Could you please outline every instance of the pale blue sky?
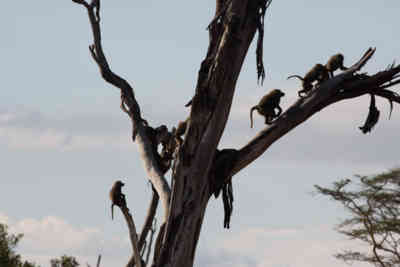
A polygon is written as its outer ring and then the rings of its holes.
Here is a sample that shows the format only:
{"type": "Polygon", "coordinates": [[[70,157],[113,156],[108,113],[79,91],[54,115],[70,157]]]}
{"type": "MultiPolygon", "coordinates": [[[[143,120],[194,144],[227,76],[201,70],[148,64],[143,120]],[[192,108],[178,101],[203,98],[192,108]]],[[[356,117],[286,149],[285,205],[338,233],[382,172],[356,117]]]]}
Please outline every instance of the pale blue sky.
{"type": "MultiPolygon", "coordinates": [[[[23,3],[8,0],[0,12],[0,30],[2,34],[0,45],[2,88],[0,92],[0,149],[1,169],[0,220],[9,224],[12,230],[26,233],[19,251],[26,257],[47,266],[49,259],[64,253],[75,255],[82,262],[94,263],[98,253],[102,253],[105,266],[121,266],[130,255],[126,226],[118,212],[114,221],[110,220],[107,192],[115,179],[121,178],[125,181],[128,204],[140,229],[151,193],[135,145],[131,143],[129,121],[119,108],[119,92],[102,80],[87,48],[92,39],[85,10],[70,1],[27,1],[23,3]]],[[[368,98],[362,97],[324,110],[277,142],[264,155],[234,178],[235,199],[231,230],[224,231],[221,199],[210,201],[200,241],[196,266],[297,267],[323,265],[329,267],[346,266],[330,256],[345,246],[357,246],[329,230],[345,215],[340,208],[326,199],[311,195],[314,184],[328,185],[335,180],[357,173],[366,174],[383,171],[399,164],[399,107],[395,106],[391,121],[387,120],[388,105],[386,101],[378,101],[382,119],[370,135],[364,135],[357,129],[364,121],[368,108],[368,98]],[[306,251],[296,250],[299,246],[310,249],[306,251]],[[287,249],[286,256],[279,253],[287,249]]],[[[274,0],[266,14],[264,59],[267,75],[264,86],[257,86],[254,44],[250,50],[238,82],[230,119],[221,146],[238,147],[246,143],[262,126],[262,119],[256,116],[255,129],[249,129],[248,110],[270,87],[280,88],[287,93],[282,105],[286,108],[295,101],[300,83],[295,80],[287,81],[286,76],[296,73],[302,74],[316,62],[325,62],[330,55],[341,51],[345,56],[345,65],[351,65],[370,46],[377,47],[377,52],[363,70],[373,72],[383,69],[394,60],[400,61],[400,38],[398,32],[400,5],[399,0],[303,1],[274,0]]],[[[208,41],[207,26],[214,11],[214,0],[201,1],[102,1],[102,24],[104,48],[113,70],[131,82],[145,117],[154,124],[167,123],[169,127],[186,117],[188,111],[183,106],[193,94],[199,65],[205,54],[208,41]]]]}

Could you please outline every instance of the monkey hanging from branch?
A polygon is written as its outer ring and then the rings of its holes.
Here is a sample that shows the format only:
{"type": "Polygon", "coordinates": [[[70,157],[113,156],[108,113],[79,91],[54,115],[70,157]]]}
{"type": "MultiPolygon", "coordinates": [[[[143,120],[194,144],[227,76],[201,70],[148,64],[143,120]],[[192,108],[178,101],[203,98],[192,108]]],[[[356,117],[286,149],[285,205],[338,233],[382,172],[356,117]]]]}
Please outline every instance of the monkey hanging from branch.
{"type": "Polygon", "coordinates": [[[232,167],[237,159],[238,154],[238,150],[234,149],[227,149],[219,150],[217,149],[214,160],[215,164],[212,171],[214,175],[213,175],[211,183],[211,191],[217,199],[222,190],[222,198],[224,210],[224,228],[229,229],[231,216],[233,209],[233,196],[232,177],[230,174],[232,167]]]}
{"type": "Polygon", "coordinates": [[[360,130],[365,134],[371,131],[374,126],[375,126],[379,119],[380,112],[377,108],[376,105],[375,98],[374,94],[370,94],[371,98],[370,103],[369,112],[365,122],[363,126],[359,127],[360,130]]]}
{"type": "Polygon", "coordinates": [[[126,207],[126,203],[125,196],[122,192],[122,188],[124,185],[123,181],[117,180],[113,185],[109,193],[109,195],[111,202],[111,217],[113,221],[113,209],[114,205],[116,205],[120,207],[126,207]]]}
{"type": "Polygon", "coordinates": [[[292,75],[287,78],[287,79],[294,78],[294,77],[299,79],[302,81],[302,85],[303,89],[299,91],[298,92],[299,97],[303,97],[305,96],[312,90],[313,86],[313,82],[321,83],[323,81],[327,80],[329,77],[329,73],[327,69],[324,65],[318,63],[314,65],[312,69],[307,72],[304,77],[302,77],[298,75],[292,75]],[[304,93],[306,95],[301,95],[304,93]]]}
{"type": "Polygon", "coordinates": [[[251,128],[253,128],[253,118],[252,114],[254,110],[258,110],[256,111],[265,118],[265,124],[271,124],[275,118],[279,117],[282,112],[282,108],[279,106],[281,97],[282,97],[286,94],[281,91],[282,90],[277,89],[273,89],[272,91],[262,97],[258,104],[254,106],[250,109],[250,114],[251,128]],[[276,114],[275,109],[279,109],[278,110],[276,114]]]}

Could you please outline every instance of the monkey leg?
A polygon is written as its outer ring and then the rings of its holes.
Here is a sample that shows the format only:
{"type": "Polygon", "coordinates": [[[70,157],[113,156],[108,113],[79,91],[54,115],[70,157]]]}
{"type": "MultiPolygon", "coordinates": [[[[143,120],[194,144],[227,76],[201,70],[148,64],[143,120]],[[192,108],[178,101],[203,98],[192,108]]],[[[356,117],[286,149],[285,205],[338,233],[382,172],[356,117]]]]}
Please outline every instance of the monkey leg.
{"type": "Polygon", "coordinates": [[[270,115],[266,115],[265,118],[265,124],[270,125],[272,122],[273,118],[274,117],[270,115]]]}

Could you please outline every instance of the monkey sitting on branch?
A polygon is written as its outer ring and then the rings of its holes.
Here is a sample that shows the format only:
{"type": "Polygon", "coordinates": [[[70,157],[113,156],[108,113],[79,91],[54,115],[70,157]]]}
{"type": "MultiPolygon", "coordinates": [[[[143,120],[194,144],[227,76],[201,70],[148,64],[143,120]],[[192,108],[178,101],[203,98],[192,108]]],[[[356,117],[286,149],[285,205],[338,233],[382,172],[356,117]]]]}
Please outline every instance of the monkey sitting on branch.
{"type": "Polygon", "coordinates": [[[308,92],[312,90],[313,86],[313,82],[317,81],[319,83],[328,79],[329,78],[329,74],[327,69],[324,65],[318,63],[318,64],[314,65],[314,67],[306,73],[304,77],[302,77],[298,75],[292,75],[287,78],[288,79],[292,78],[294,77],[299,79],[302,80],[302,85],[303,89],[298,92],[299,97],[303,97],[302,93],[306,94],[303,96],[306,96],[308,92]]]}
{"type": "Polygon", "coordinates": [[[253,119],[252,114],[254,110],[258,110],[256,111],[265,118],[265,124],[271,124],[275,118],[279,117],[282,112],[282,108],[279,106],[280,100],[285,94],[281,90],[277,89],[273,89],[272,91],[262,97],[258,104],[254,106],[250,109],[250,114],[251,128],[253,128],[253,119]],[[278,109],[278,112],[276,114],[275,109],[278,109]]]}
{"type": "Polygon", "coordinates": [[[343,70],[347,70],[348,68],[343,66],[344,56],[340,53],[339,53],[330,57],[330,58],[325,66],[331,78],[333,77],[333,72],[337,70],[338,69],[343,70]]]}
{"type": "Polygon", "coordinates": [[[113,221],[113,209],[114,205],[116,205],[120,207],[126,207],[126,203],[125,196],[122,192],[122,188],[124,185],[123,181],[117,180],[113,185],[109,193],[109,196],[112,203],[111,206],[111,217],[113,221]]]}

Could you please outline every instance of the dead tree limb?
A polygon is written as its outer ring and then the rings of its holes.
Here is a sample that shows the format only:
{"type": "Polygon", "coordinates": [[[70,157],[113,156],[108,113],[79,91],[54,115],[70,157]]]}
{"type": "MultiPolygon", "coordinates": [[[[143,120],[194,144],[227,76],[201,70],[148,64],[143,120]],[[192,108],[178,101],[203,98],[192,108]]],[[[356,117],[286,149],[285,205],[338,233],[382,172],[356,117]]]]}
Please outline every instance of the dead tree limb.
{"type": "MultiPolygon", "coordinates": [[[[152,189],[152,197],[145,221],[140,234],[138,242],[138,251],[143,251],[144,247],[146,243],[146,239],[150,231],[150,235],[151,233],[149,244],[147,248],[148,250],[151,249],[151,244],[153,240],[154,230],[152,226],[155,221],[155,217],[159,200],[158,194],[157,193],[153,186],[152,189]]],[[[132,255],[131,259],[129,261],[129,265],[127,266],[133,266],[136,261],[135,259],[135,255],[132,255]]],[[[148,261],[148,256],[146,254],[146,262],[145,260],[146,266],[148,261]]]]}
{"type": "Polygon", "coordinates": [[[92,30],[94,40],[94,44],[89,46],[90,53],[100,69],[100,72],[104,80],[120,89],[121,93],[121,109],[128,114],[132,123],[132,139],[137,143],[140,154],[143,160],[145,169],[150,180],[161,199],[164,210],[164,219],[165,221],[169,213],[170,192],[170,188],[163,174],[160,170],[156,161],[156,157],[151,149],[152,145],[149,140],[149,138],[146,134],[145,127],[148,123],[141,116],[139,104],[136,101],[133,89],[127,81],[111,71],[111,69],[104,54],[101,41],[100,18],[100,0],[92,0],[90,4],[84,0],[71,0],[76,3],[82,5],[87,9],[89,19],[92,30]]]}
{"type": "Polygon", "coordinates": [[[140,236],[138,244],[139,250],[141,250],[146,239],[148,234],[152,229],[153,222],[155,217],[159,199],[158,195],[155,189],[153,187],[152,189],[153,193],[152,194],[152,198],[147,214],[144,225],[143,225],[140,236]]]}
{"type": "Polygon", "coordinates": [[[154,239],[154,237],[157,225],[157,221],[155,219],[153,222],[153,225],[150,230],[150,235],[148,243],[147,251],[146,256],[144,262],[145,260],[145,265],[148,266],[150,257],[150,253],[152,252],[152,246],[154,239]]]}
{"type": "Polygon", "coordinates": [[[101,259],[101,253],[98,257],[98,258],[97,262],[96,267],[100,267],[101,259]]]}
{"type": "Polygon", "coordinates": [[[135,224],[132,216],[127,206],[126,205],[124,206],[119,206],[123,214],[125,219],[128,226],[130,239],[133,251],[133,255],[134,261],[129,261],[126,267],[134,267],[135,265],[138,267],[146,267],[144,266],[143,265],[143,261],[140,255],[140,251],[138,247],[138,239],[135,224]]]}

